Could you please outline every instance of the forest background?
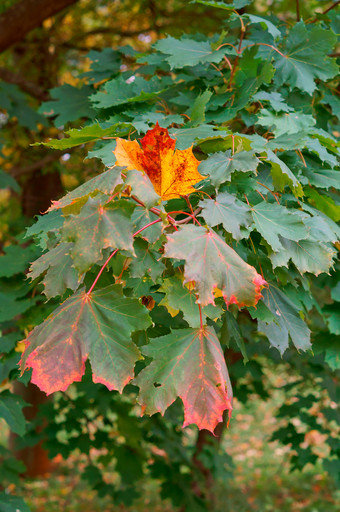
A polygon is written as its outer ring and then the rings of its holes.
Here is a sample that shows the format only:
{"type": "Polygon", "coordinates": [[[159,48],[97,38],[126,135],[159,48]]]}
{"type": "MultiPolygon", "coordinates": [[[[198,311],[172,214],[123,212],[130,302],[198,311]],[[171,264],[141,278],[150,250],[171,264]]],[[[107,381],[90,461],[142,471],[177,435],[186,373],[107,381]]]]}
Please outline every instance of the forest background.
{"type": "MultiPolygon", "coordinates": [[[[0,4],[0,350],[0,512],[52,510],[169,510],[298,511],[338,510],[340,505],[339,380],[339,278],[337,258],[340,211],[338,197],[340,112],[338,63],[340,25],[339,2],[236,0],[232,2],[199,1],[5,0],[0,4]],[[220,151],[252,151],[252,158],[265,158],[256,134],[272,142],[255,183],[248,162],[232,170],[231,190],[244,199],[238,204],[238,220],[230,227],[231,239],[245,239],[250,248],[238,250],[242,257],[254,250],[248,261],[258,269],[271,258],[273,268],[263,267],[284,286],[293,320],[287,325],[271,324],[270,310],[260,306],[257,314],[231,307],[218,326],[234,391],[234,412],[228,429],[220,422],[215,436],[193,426],[182,429],[183,407],[179,399],[164,414],[140,418],[133,385],[121,395],[93,382],[89,367],[81,383],[74,383],[65,393],[57,392],[48,399],[30,380],[30,371],[20,376],[18,365],[24,347],[22,340],[58,306],[65,289],[47,302],[40,279],[26,279],[30,264],[45,252],[58,227],[58,217],[49,217],[51,224],[44,225],[41,216],[52,202],[113,165],[114,136],[140,139],[156,122],[172,131],[181,150],[192,145],[199,161],[220,151]],[[263,197],[271,204],[279,202],[296,211],[299,200],[310,209],[310,229],[315,229],[313,247],[302,255],[289,245],[301,227],[294,225],[288,242],[258,226],[251,236],[247,230],[246,200],[254,204],[263,197]],[[188,50],[210,44],[208,54],[193,63],[185,55],[178,42],[188,50]],[[312,331],[312,349],[298,344],[306,332],[299,319],[312,331]],[[166,79],[180,76],[177,96],[168,93],[166,79]],[[286,51],[296,72],[274,58],[286,51]],[[225,130],[223,144],[215,146],[217,129],[225,130]],[[223,53],[223,44],[235,45],[236,53],[223,53]],[[209,59],[210,51],[222,51],[220,60],[209,59]],[[263,44],[258,48],[238,54],[241,47],[263,44]],[[224,95],[222,104],[212,96],[212,90],[224,95]],[[269,247],[280,247],[281,262],[269,247]],[[164,79],[164,89],[155,87],[155,81],[164,79]],[[129,84],[123,101],[119,94],[129,84]]],[[[166,293],[168,310],[157,305],[163,297],[158,274],[157,287],[146,286],[140,294],[151,312],[156,301],[154,323],[175,329],[185,324],[185,319],[171,316],[174,306],[166,293]]],[[[123,256],[109,270],[115,277],[125,272],[123,256]]],[[[145,268],[134,269],[130,287],[145,277],[145,268]]],[[[211,183],[225,193],[217,176],[211,183]]],[[[179,202],[172,209],[184,210],[188,206],[179,202]]],[[[133,340],[143,346],[143,335],[133,340]]]]}

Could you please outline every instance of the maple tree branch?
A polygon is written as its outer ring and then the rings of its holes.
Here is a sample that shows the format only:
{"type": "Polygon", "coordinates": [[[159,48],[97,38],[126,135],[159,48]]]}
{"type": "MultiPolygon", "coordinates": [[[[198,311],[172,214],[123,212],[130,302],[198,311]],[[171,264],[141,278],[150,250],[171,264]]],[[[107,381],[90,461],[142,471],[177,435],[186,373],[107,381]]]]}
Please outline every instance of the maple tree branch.
{"type": "Polygon", "coordinates": [[[47,155],[41,159],[26,166],[22,167],[17,166],[13,167],[9,170],[9,174],[15,178],[25,174],[28,174],[42,168],[46,165],[50,163],[59,159],[63,155],[67,153],[71,153],[73,149],[69,148],[70,149],[60,151],[56,151],[47,155]]]}
{"type": "Polygon", "coordinates": [[[299,22],[300,20],[300,11],[299,0],[296,0],[296,21],[299,22]]]}
{"type": "MultiPolygon", "coordinates": [[[[178,220],[180,221],[175,221],[177,226],[178,225],[189,223],[191,219],[192,219],[198,223],[201,227],[201,225],[197,219],[196,220],[196,216],[203,210],[201,209],[203,208],[199,207],[192,213],[194,214],[188,214],[190,213],[179,211],[175,213],[179,213],[186,214],[188,217],[186,219],[178,220]]],[[[171,212],[174,213],[176,212],[171,212]]]]}
{"type": "Polygon", "coordinates": [[[79,0],[21,0],[3,12],[0,16],[0,53],[4,51],[16,43],[24,39],[27,34],[36,27],[40,26],[43,21],[53,16],[67,7],[77,2],[79,0]]]}
{"type": "Polygon", "coordinates": [[[26,80],[18,74],[12,72],[4,67],[0,67],[0,79],[8,83],[15,84],[23,91],[34,97],[40,101],[47,101],[50,97],[47,91],[46,91],[34,83],[26,80]]]}
{"type": "MultiPolygon", "coordinates": [[[[101,275],[107,265],[113,257],[118,251],[120,249],[115,249],[107,259],[102,266],[95,279],[86,295],[89,296],[93,290],[101,275]]],[[[134,237],[138,235],[141,232],[156,223],[161,222],[162,218],[160,218],[149,223],[131,235],[134,237]]]]}
{"type": "MultiPolygon", "coordinates": [[[[330,11],[336,7],[340,4],[340,0],[338,0],[332,4],[321,13],[323,15],[327,14],[330,11]]],[[[315,18],[312,19],[310,23],[316,23],[314,22],[318,21],[318,17],[316,15],[315,18]]]]}
{"type": "MultiPolygon", "coordinates": [[[[67,41],[71,46],[73,42],[76,43],[91,36],[100,35],[111,34],[116,35],[120,37],[130,37],[145,33],[154,30],[154,26],[148,26],[148,27],[132,30],[122,30],[117,27],[99,27],[83,33],[76,36],[67,41]]],[[[160,29],[167,28],[171,23],[164,23],[158,27],[160,29]]]]}
{"type": "Polygon", "coordinates": [[[339,0],[335,2],[322,12],[323,15],[327,14],[328,12],[336,7],[340,4],[340,0],[339,0]]]}

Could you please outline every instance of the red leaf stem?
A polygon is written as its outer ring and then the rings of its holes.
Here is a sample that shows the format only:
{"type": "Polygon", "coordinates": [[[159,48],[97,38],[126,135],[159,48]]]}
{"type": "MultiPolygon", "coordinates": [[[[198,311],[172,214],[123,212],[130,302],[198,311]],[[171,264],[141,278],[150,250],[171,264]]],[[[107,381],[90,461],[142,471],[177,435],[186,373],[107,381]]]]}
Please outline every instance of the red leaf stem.
{"type": "Polygon", "coordinates": [[[199,313],[200,317],[200,326],[201,330],[203,330],[203,326],[202,311],[201,306],[198,302],[199,313]]]}
{"type": "Polygon", "coordinates": [[[243,47],[238,53],[241,53],[247,48],[259,45],[263,45],[269,47],[281,55],[281,56],[286,58],[286,55],[285,55],[281,52],[275,47],[272,45],[265,43],[252,43],[254,44],[250,44],[243,47]]]}
{"type": "Polygon", "coordinates": [[[118,251],[118,249],[115,249],[107,259],[101,268],[95,279],[86,295],[90,295],[97,282],[101,275],[103,271],[111,259],[118,251]]]}
{"type": "MultiPolygon", "coordinates": [[[[97,275],[88,292],[87,291],[87,295],[90,295],[97,282],[105,268],[111,259],[118,251],[116,248],[113,252],[107,259],[101,268],[97,275]]],[[[156,219],[156,220],[149,223],[137,231],[132,235],[134,237],[147,228],[156,223],[161,222],[161,218],[156,219]]]]}

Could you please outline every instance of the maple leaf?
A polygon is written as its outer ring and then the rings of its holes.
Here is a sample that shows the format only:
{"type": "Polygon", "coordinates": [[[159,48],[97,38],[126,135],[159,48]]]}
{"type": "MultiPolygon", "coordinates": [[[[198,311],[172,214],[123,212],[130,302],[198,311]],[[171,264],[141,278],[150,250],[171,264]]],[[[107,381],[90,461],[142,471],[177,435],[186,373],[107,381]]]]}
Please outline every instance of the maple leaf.
{"type": "Polygon", "coordinates": [[[209,303],[214,303],[214,289],[220,289],[227,305],[236,303],[239,307],[250,306],[255,306],[261,296],[261,291],[267,283],[256,271],[254,267],[249,265],[228,245],[214,231],[192,225],[186,225],[176,232],[168,235],[164,255],[168,257],[185,260],[185,282],[195,281],[199,296],[199,301],[203,307],[209,303]]]}
{"type": "Polygon", "coordinates": [[[119,166],[125,166],[129,170],[136,170],[145,172],[151,181],[157,194],[164,200],[165,200],[189,194],[196,190],[192,186],[205,178],[196,170],[200,163],[193,154],[192,147],[182,150],[175,150],[176,140],[171,138],[168,133],[167,129],[159,127],[158,122],[155,127],[147,132],[144,138],[140,140],[141,146],[135,141],[128,141],[117,137],[117,146],[114,152],[117,160],[116,164],[119,166]]]}
{"type": "Polygon", "coordinates": [[[108,389],[121,391],[134,376],[135,362],[141,358],[140,352],[131,340],[131,332],[146,329],[151,323],[147,311],[137,299],[124,297],[120,286],[112,285],[88,295],[83,289],[76,293],[65,301],[40,325],[34,328],[25,341],[26,347],[21,360],[21,369],[32,368],[32,382],[48,394],[58,391],[65,391],[72,382],[80,382],[85,370],[85,361],[89,357],[93,373],[93,382],[105,384],[108,389]]]}
{"type": "Polygon", "coordinates": [[[73,246],[73,243],[61,243],[51,250],[50,250],[31,264],[28,276],[33,280],[40,276],[45,271],[46,273],[43,283],[45,288],[44,293],[48,299],[57,295],[62,296],[67,289],[76,290],[80,283],[80,279],[77,271],[73,265],[73,261],[70,255],[70,251],[73,246]]]}
{"type": "Polygon", "coordinates": [[[164,414],[165,410],[173,403],[178,396],[182,399],[184,406],[184,422],[183,427],[193,423],[197,425],[199,429],[206,429],[213,432],[217,424],[222,421],[223,410],[229,409],[229,416],[232,409],[232,388],[220,343],[213,329],[206,326],[201,329],[187,329],[175,330],[165,336],[151,339],[149,344],[141,349],[144,354],[153,358],[153,362],[142,371],[134,381],[140,389],[139,402],[142,406],[142,412],[152,415],[157,412],[164,414]]]}
{"type": "Polygon", "coordinates": [[[198,205],[204,209],[202,215],[208,224],[212,227],[222,224],[225,230],[233,235],[233,236],[237,241],[245,237],[247,233],[247,229],[241,229],[250,227],[252,219],[249,207],[240,201],[234,196],[225,192],[217,195],[215,199],[206,199],[200,202],[198,205]]]}
{"type": "Polygon", "coordinates": [[[62,232],[63,241],[75,241],[71,253],[76,269],[81,273],[86,271],[102,257],[102,250],[106,248],[116,248],[128,250],[134,255],[132,231],[132,224],[129,217],[132,213],[133,207],[126,202],[122,201],[116,201],[113,203],[102,204],[102,198],[89,198],[82,208],[79,215],[69,215],[65,221],[62,232]]]}
{"type": "Polygon", "coordinates": [[[115,169],[110,169],[100,174],[89,180],[67,194],[57,201],[52,201],[52,204],[47,211],[51,211],[70,206],[79,203],[80,200],[98,192],[109,195],[113,193],[116,189],[123,181],[121,177],[121,171],[124,169],[114,168],[115,169]]]}
{"type": "Polygon", "coordinates": [[[206,323],[206,317],[213,319],[219,318],[222,314],[222,308],[218,305],[209,304],[205,307],[202,307],[200,311],[196,302],[197,298],[194,288],[188,285],[184,287],[182,281],[179,277],[173,276],[171,278],[164,279],[163,283],[157,291],[166,294],[159,304],[161,306],[165,306],[170,314],[174,317],[182,310],[184,320],[188,322],[189,326],[195,328],[200,326],[201,320],[206,323]]]}

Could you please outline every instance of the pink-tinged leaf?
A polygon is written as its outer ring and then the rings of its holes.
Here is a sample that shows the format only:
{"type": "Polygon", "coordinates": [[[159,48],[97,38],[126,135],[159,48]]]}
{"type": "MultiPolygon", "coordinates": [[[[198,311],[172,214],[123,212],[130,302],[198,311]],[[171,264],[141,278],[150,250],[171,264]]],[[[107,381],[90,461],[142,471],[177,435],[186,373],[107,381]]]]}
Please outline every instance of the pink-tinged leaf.
{"type": "Polygon", "coordinates": [[[94,195],[99,192],[110,196],[123,182],[121,175],[121,171],[125,169],[117,166],[110,169],[89,180],[70,192],[60,199],[56,201],[52,201],[52,204],[47,211],[55,210],[76,204],[80,199],[90,195],[94,195]]]}
{"type": "Polygon", "coordinates": [[[106,248],[115,248],[129,250],[134,256],[133,241],[133,225],[130,219],[134,206],[129,204],[123,200],[103,205],[101,199],[93,198],[90,197],[78,215],[70,215],[66,218],[62,232],[63,241],[74,241],[74,245],[70,252],[77,270],[81,273],[86,272],[93,264],[98,262],[102,257],[102,250],[106,248]]]}
{"type": "Polygon", "coordinates": [[[199,302],[204,306],[210,303],[214,303],[214,290],[219,289],[227,305],[235,303],[238,307],[255,306],[261,297],[261,290],[268,284],[257,272],[255,268],[249,265],[228,245],[212,230],[192,225],[185,225],[181,229],[167,237],[164,255],[168,257],[185,260],[185,283],[194,281],[199,297],[199,302]]]}
{"type": "Polygon", "coordinates": [[[217,424],[223,420],[223,411],[228,410],[230,416],[232,408],[232,390],[228,373],[220,343],[213,329],[205,326],[201,329],[193,329],[175,330],[166,336],[151,339],[149,344],[142,348],[142,353],[153,358],[152,363],[143,370],[134,381],[140,389],[139,402],[141,404],[143,413],[152,415],[157,412],[164,414],[165,410],[180,396],[184,405],[184,427],[190,424],[196,424],[199,429],[206,429],[213,432],[217,424]]]}
{"type": "Polygon", "coordinates": [[[81,381],[85,368],[85,361],[89,358],[93,373],[93,381],[103,383],[111,390],[121,390],[133,378],[135,362],[141,358],[140,352],[131,340],[131,332],[146,329],[151,323],[146,308],[136,299],[124,297],[119,285],[112,285],[88,295],[84,290],[78,292],[64,302],[41,324],[30,333],[25,341],[26,347],[21,360],[21,369],[33,368],[32,382],[48,394],[58,391],[65,391],[72,382],[81,381]]]}

